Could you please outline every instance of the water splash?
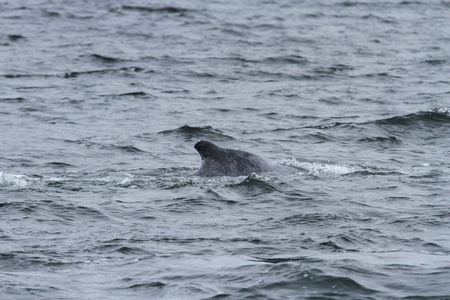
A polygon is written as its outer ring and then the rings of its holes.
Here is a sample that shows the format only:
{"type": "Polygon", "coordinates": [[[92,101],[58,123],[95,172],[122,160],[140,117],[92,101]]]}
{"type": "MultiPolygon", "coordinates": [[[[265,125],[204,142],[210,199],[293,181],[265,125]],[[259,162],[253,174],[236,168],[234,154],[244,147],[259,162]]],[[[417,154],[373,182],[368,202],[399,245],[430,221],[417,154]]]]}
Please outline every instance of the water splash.
{"type": "Polygon", "coordinates": [[[322,163],[316,162],[309,163],[311,162],[299,162],[294,158],[290,159],[284,159],[276,163],[282,165],[292,166],[296,168],[303,169],[307,171],[307,173],[316,176],[320,176],[325,174],[332,175],[344,175],[356,172],[358,170],[354,167],[350,167],[342,164],[322,163]]]}
{"type": "Polygon", "coordinates": [[[0,171],[0,186],[13,186],[21,188],[25,188],[26,187],[31,183],[31,179],[28,177],[24,175],[22,175],[6,174],[0,171]]]}

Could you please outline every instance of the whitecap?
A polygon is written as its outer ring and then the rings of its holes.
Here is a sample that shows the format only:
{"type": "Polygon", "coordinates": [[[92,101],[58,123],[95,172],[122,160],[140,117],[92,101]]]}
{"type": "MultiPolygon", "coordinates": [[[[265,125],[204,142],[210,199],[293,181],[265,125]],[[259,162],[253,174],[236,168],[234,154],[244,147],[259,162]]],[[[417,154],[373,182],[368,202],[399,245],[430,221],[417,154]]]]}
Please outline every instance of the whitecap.
{"type": "Polygon", "coordinates": [[[22,175],[6,174],[0,171],[0,186],[14,186],[18,187],[23,188],[29,185],[31,181],[32,180],[28,177],[24,175],[22,175]]]}

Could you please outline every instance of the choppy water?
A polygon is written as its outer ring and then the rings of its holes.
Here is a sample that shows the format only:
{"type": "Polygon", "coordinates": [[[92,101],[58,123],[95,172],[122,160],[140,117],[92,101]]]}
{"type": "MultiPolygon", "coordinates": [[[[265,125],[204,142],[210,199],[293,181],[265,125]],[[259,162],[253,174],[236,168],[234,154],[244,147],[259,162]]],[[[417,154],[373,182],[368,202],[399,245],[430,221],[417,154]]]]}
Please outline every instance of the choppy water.
{"type": "Polygon", "coordinates": [[[450,110],[450,1],[442,1],[182,1],[0,1],[0,144],[0,299],[385,299],[450,298],[450,110]],[[295,175],[204,178],[191,176],[202,162],[192,145],[199,139],[208,139],[221,146],[250,151],[276,163],[299,166],[306,170],[295,175]]]}

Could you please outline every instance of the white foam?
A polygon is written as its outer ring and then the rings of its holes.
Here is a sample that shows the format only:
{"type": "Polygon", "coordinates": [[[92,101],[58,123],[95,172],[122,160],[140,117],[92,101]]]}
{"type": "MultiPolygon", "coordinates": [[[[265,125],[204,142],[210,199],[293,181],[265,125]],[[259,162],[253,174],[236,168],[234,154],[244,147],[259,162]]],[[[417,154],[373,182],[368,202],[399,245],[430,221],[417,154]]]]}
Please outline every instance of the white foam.
{"type": "Polygon", "coordinates": [[[129,178],[124,178],[120,183],[119,181],[118,185],[123,187],[127,187],[131,186],[133,182],[133,178],[131,177],[127,177],[129,178]]]}
{"type": "Polygon", "coordinates": [[[311,163],[307,162],[299,162],[294,158],[292,159],[284,159],[276,163],[283,165],[286,165],[307,170],[311,174],[318,176],[321,174],[326,174],[343,175],[352,173],[357,170],[353,167],[349,167],[344,165],[320,163],[316,162],[311,163]]]}
{"type": "Polygon", "coordinates": [[[14,186],[18,187],[23,188],[29,185],[31,181],[32,180],[28,177],[24,175],[22,175],[6,174],[0,171],[0,186],[14,186]]]}
{"type": "Polygon", "coordinates": [[[443,114],[449,114],[449,109],[446,107],[439,107],[437,108],[427,109],[420,112],[427,112],[443,114]]]}

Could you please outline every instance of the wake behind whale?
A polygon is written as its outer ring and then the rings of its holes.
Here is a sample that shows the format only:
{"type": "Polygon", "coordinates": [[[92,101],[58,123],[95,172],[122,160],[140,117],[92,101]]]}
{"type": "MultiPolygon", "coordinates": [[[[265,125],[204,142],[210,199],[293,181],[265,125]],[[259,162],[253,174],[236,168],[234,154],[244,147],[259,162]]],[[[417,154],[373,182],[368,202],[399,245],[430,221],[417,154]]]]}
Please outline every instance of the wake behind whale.
{"type": "Polygon", "coordinates": [[[209,141],[201,140],[196,143],[194,147],[198,152],[202,159],[202,163],[201,167],[194,175],[203,177],[222,176],[246,176],[255,173],[261,174],[266,173],[290,173],[292,174],[301,171],[295,167],[270,164],[259,156],[245,151],[233,149],[222,148],[209,141]]]}

